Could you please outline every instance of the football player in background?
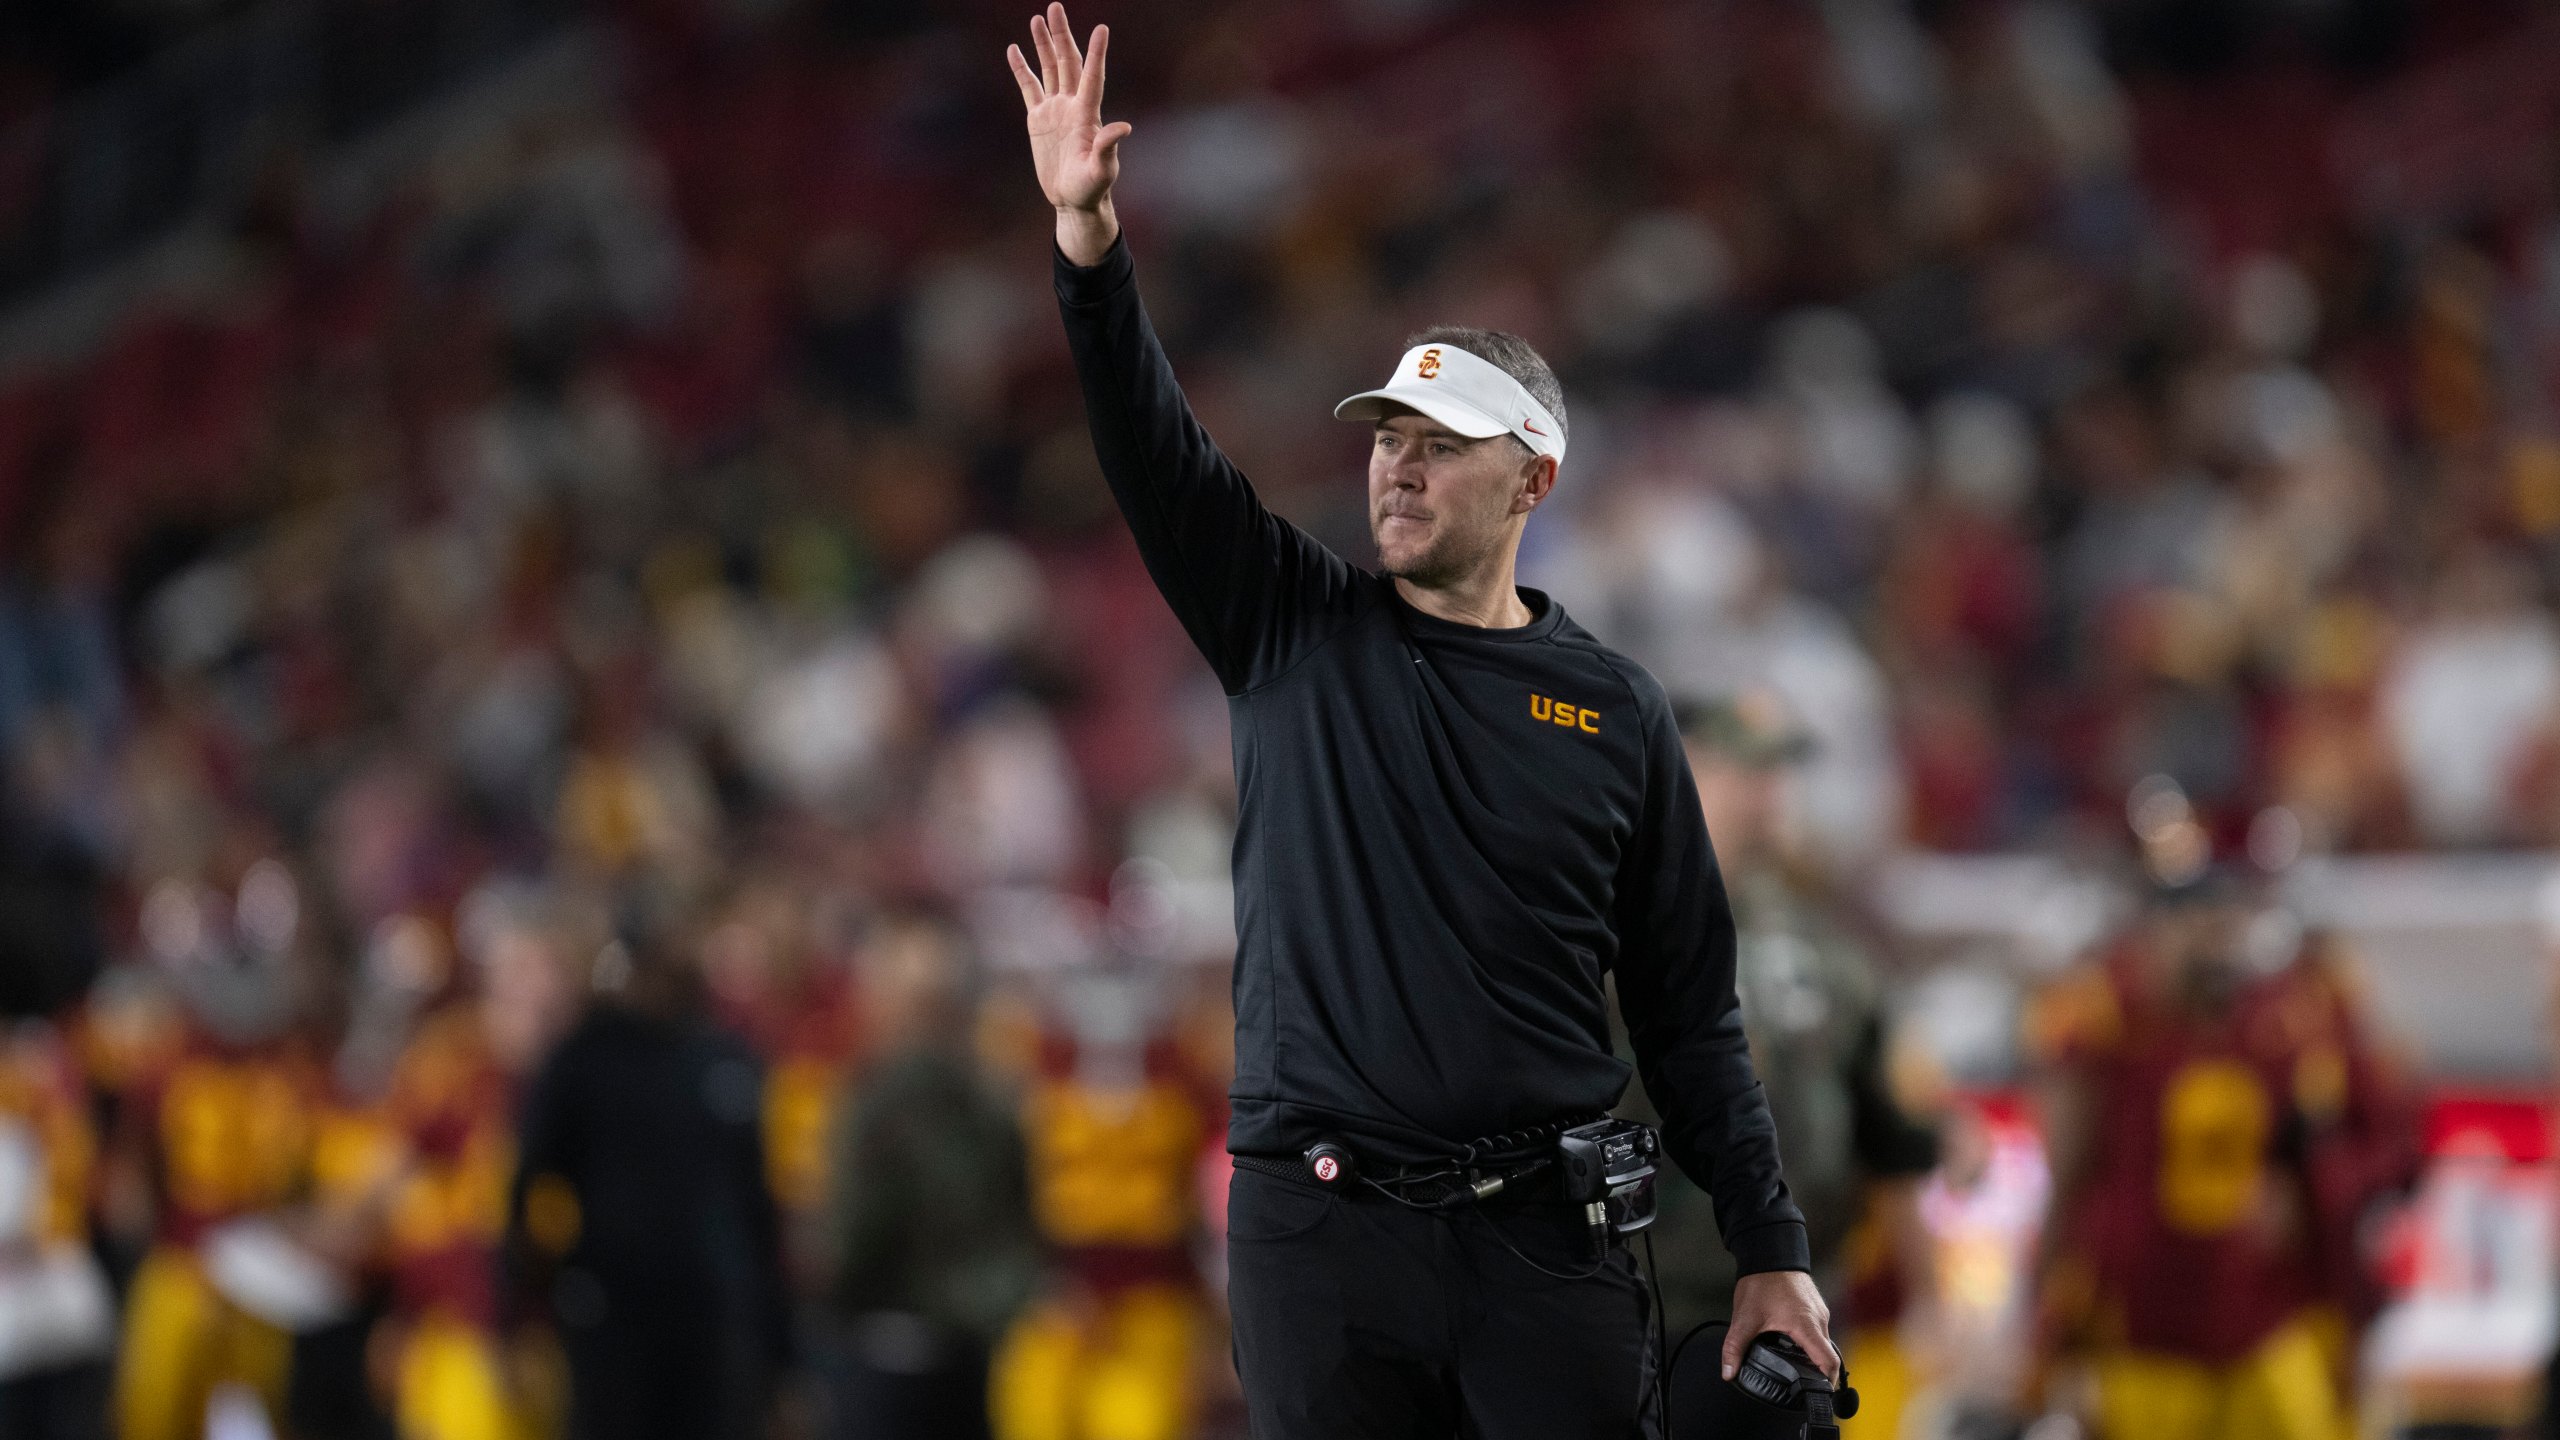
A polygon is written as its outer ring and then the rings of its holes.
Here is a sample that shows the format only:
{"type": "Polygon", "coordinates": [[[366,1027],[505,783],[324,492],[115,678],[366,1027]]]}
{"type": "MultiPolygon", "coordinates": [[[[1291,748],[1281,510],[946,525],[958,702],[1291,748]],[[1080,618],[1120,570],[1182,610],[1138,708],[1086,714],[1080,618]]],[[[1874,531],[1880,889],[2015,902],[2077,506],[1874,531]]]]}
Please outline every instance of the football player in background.
{"type": "Polygon", "coordinates": [[[743,883],[720,908],[703,941],[705,982],[715,1017],[753,1045],[766,1067],[761,1114],[768,1180],[783,1216],[798,1290],[817,1290],[831,1140],[865,1031],[850,968],[816,933],[809,899],[787,884],[767,880],[743,883]]]}
{"type": "Polygon", "coordinates": [[[153,1239],[128,1289],[112,1407],[123,1440],[193,1440],[216,1399],[280,1414],[293,1350],[289,1332],[249,1310],[212,1282],[206,1248],[228,1225],[275,1215],[306,1196],[327,1073],[303,1030],[303,990],[295,970],[290,876],[274,861],[249,866],[232,895],[198,883],[168,880],[152,889],[142,911],[144,938],[187,1012],[182,1037],[164,1061],[134,1081],[113,1142],[115,1161],[140,1179],[153,1239]]]}
{"type": "Polygon", "coordinates": [[[1031,1157],[1031,1191],[1041,1236],[1051,1250],[1056,1284],[1016,1325],[998,1358],[994,1399],[999,1440],[1175,1440],[1189,1433],[1198,1400],[1195,1347],[1207,1321],[1193,1249],[1198,1230],[1196,1169],[1199,1152],[1220,1110],[1213,1090],[1179,1040],[1181,1018],[1165,1000],[1172,992],[1152,958],[1111,950],[1064,975],[1050,996],[1051,1019],[1022,1117],[1031,1157]]]}
{"type": "Polygon", "coordinates": [[[2364,1332],[2386,1299],[2367,1245],[2376,1209],[2402,1200],[2416,1185],[2423,1162],[2423,1107],[2410,1064],[2398,1053],[2373,1016],[2354,957],[2344,937],[2326,930],[2303,932],[2288,961],[2266,982],[2260,1002],[2291,1056],[2290,1089],[2302,1131],[2309,1239],[2322,1292],[2308,1319],[2329,1361],[2342,1403],[2342,1435],[2352,1435],[2356,1364],[2364,1332]]]}
{"type": "Polygon", "coordinates": [[[0,1337],[0,1435],[25,1440],[85,1440],[102,1435],[108,1376],[104,1364],[112,1334],[111,1300],[103,1273],[91,1252],[89,1222],[97,1143],[77,1064],[54,1024],[16,1020],[0,1031],[0,1337]]]}
{"type": "Polygon", "coordinates": [[[2347,1414],[2317,1320],[2325,1295],[2312,1218],[2312,1163],[2297,1071],[2302,1047],[2285,1020],[2285,993],[2248,954],[2256,911],[2227,872],[2205,867],[2157,891],[2139,925],[2095,964],[2042,996],[2030,1015],[2030,1049],[2045,1065],[2040,1100],[2054,1158],[2055,1208],[2042,1291],[2050,1344],[2084,1353],[2095,1381],[2094,1417],[2105,1440],[2338,1440],[2347,1414]]]}
{"type": "Polygon", "coordinates": [[[559,1403],[556,1374],[545,1374],[543,1348],[503,1332],[495,1279],[515,1154],[514,1109],[524,1084],[573,1014],[576,991],[565,919],[536,892],[491,887],[464,905],[460,925],[468,982],[448,988],[420,1018],[392,1068],[379,1112],[392,1154],[364,1208],[389,1282],[390,1306],[373,1339],[394,1423],[403,1440],[529,1440],[550,1430],[559,1403]]]}
{"type": "Polygon", "coordinates": [[[64,1020],[65,1038],[77,1062],[101,1148],[93,1207],[96,1246],[122,1291],[150,1246],[152,1219],[148,1167],[128,1162],[139,1157],[109,1143],[129,1133],[146,1086],[165,1073],[187,1042],[187,1013],[174,988],[168,969],[145,952],[111,962],[64,1020]]]}

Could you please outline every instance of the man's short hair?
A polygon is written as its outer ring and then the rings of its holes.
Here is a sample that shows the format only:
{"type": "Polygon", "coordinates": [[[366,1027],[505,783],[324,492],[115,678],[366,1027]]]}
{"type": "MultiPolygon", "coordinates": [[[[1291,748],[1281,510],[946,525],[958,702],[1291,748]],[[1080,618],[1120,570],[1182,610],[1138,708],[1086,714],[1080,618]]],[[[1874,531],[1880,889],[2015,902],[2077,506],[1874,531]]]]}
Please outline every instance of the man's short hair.
{"type": "Polygon", "coordinates": [[[1553,416],[1561,432],[1559,439],[1569,438],[1570,425],[1560,382],[1546,362],[1527,341],[1514,334],[1477,327],[1444,324],[1431,326],[1406,338],[1405,350],[1428,345],[1446,345],[1461,349],[1493,365],[1512,377],[1553,416]]]}

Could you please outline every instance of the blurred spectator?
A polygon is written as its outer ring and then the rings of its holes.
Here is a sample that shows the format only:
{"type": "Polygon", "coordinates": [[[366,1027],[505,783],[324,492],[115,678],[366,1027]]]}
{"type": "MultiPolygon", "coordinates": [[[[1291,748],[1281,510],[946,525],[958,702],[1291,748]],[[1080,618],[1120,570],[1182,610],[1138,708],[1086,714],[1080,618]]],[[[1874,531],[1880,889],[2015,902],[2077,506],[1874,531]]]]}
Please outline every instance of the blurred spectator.
{"type": "Polygon", "coordinates": [[[41,771],[63,763],[80,764],[82,757],[44,753],[47,737],[30,737],[21,765],[26,774],[16,783],[0,775],[0,1016],[42,1016],[56,1013],[75,1002],[99,972],[106,948],[99,913],[106,885],[97,854],[55,814],[46,813],[33,791],[59,782],[41,771]]]}
{"type": "Polygon", "coordinates": [[[2460,553],[2438,581],[2432,614],[2417,627],[2385,683],[2383,705],[2423,835],[2438,844],[2482,844],[2510,838],[2521,819],[2508,809],[2528,750],[2560,705],[2560,634],[2538,602],[2532,576],[2514,557],[2481,547],[2460,553]]]}
{"type": "Polygon", "coordinates": [[[990,1433],[988,1377],[991,1351],[1037,1283],[1039,1269],[1022,1141],[1010,1102],[991,1087],[973,1056],[972,977],[960,938],[948,924],[917,913],[881,919],[864,947],[861,966],[874,1055],[855,1078],[833,1161],[831,1227],[836,1269],[830,1292],[850,1336],[851,1369],[839,1398],[834,1434],[845,1437],[984,1437],[990,1433]]]}
{"type": "Polygon", "coordinates": [[[103,538],[68,506],[50,523],[35,515],[15,546],[0,541],[0,1014],[50,1015],[76,999],[105,958],[99,913],[117,818],[112,765],[125,714],[125,697],[105,594],[103,538]]]}

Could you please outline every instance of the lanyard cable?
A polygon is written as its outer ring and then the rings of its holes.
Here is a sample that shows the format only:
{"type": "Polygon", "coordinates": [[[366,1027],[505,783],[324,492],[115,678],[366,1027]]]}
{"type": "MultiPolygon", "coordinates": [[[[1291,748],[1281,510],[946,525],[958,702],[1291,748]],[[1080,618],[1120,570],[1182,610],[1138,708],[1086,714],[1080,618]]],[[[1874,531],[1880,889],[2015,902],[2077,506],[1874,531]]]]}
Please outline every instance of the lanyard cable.
{"type": "Polygon", "coordinates": [[[1671,1420],[1668,1393],[1668,1372],[1671,1359],[1667,1330],[1667,1315],[1649,1226],[1641,1233],[1645,1254],[1645,1281],[1653,1303],[1653,1345],[1656,1361],[1654,1384],[1657,1413],[1661,1421],[1663,1440],[1671,1440],[1671,1420]]]}
{"type": "Polygon", "coordinates": [[[1567,1281],[1580,1281],[1598,1276],[1606,1267],[1605,1243],[1602,1257],[1586,1269],[1570,1272],[1554,1270],[1529,1257],[1514,1245],[1494,1217],[1480,1208],[1467,1205],[1463,1198],[1453,1203],[1429,1204],[1409,1200],[1372,1178],[1362,1175],[1361,1181],[1404,1208],[1432,1214],[1453,1214],[1462,1209],[1473,1208],[1501,1246],[1530,1268],[1551,1278],[1567,1281]]]}

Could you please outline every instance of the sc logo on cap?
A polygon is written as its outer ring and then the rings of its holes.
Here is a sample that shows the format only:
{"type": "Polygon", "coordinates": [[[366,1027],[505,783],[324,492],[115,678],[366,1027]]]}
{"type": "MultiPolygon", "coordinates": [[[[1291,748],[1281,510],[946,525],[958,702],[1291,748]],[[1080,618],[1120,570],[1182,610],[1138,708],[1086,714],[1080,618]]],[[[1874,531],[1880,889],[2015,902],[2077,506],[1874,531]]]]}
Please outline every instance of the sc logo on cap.
{"type": "Polygon", "coordinates": [[[1424,350],[1417,363],[1417,374],[1419,378],[1434,379],[1440,371],[1441,353],[1439,348],[1433,347],[1424,350]]]}

